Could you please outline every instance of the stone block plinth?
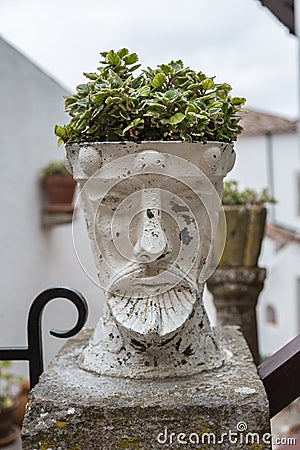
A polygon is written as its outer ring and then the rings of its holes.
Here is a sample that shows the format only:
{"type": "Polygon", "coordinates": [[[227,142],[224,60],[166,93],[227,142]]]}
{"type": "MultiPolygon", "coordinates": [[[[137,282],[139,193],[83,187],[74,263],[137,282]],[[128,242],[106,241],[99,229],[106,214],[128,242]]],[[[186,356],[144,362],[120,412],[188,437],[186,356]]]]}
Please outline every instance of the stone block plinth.
{"type": "Polygon", "coordinates": [[[91,331],[86,329],[75,338],[70,339],[41,378],[37,386],[32,390],[23,428],[23,450],[59,450],[164,449],[266,449],[270,447],[268,403],[264,388],[258,376],[248,348],[240,332],[234,327],[225,327],[216,330],[222,345],[233,354],[231,359],[221,368],[191,376],[173,379],[145,380],[126,379],[95,375],[79,368],[77,360],[90,339],[91,331]]]}

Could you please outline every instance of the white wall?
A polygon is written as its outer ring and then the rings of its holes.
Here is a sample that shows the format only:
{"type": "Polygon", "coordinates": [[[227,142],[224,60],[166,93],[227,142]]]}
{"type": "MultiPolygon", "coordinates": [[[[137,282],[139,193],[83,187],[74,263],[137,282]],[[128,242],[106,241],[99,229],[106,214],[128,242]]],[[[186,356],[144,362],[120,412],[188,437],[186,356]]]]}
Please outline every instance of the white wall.
{"type": "MultiPolygon", "coordinates": [[[[279,223],[288,227],[296,228],[300,228],[300,216],[297,210],[298,201],[297,184],[297,174],[300,173],[300,163],[299,146],[296,133],[290,134],[275,135],[271,137],[273,152],[273,158],[275,197],[278,203],[275,206],[275,218],[279,223]]],[[[240,138],[235,145],[236,152],[237,156],[236,163],[232,171],[228,174],[227,179],[237,179],[241,188],[252,187],[259,189],[268,187],[267,150],[267,138],[263,136],[240,138]]]]}
{"type": "MultiPolygon", "coordinates": [[[[53,131],[55,123],[66,123],[63,95],[68,94],[65,90],[9,45],[0,39],[0,96],[1,100],[0,119],[0,213],[1,220],[0,235],[0,275],[1,279],[0,314],[0,346],[26,345],[27,314],[32,301],[39,292],[50,286],[63,284],[77,288],[85,295],[90,307],[89,325],[94,325],[100,314],[102,298],[99,288],[90,281],[79,264],[74,251],[70,224],[56,226],[46,229],[41,224],[41,204],[39,180],[40,169],[52,160],[63,159],[65,151],[57,148],[56,140],[53,131]]],[[[48,362],[62,344],[62,340],[50,337],[47,330],[51,327],[65,329],[75,324],[76,315],[71,304],[54,302],[45,312],[44,330],[46,363],[48,362]]],[[[96,277],[88,243],[85,252],[90,272],[96,277]]],[[[85,239],[84,221],[79,213],[75,226],[82,228],[82,239],[85,239]]]]}
{"type": "Polygon", "coordinates": [[[227,179],[234,179],[239,181],[239,187],[242,189],[249,187],[253,187],[261,189],[267,186],[266,152],[265,136],[259,136],[257,137],[247,137],[241,138],[235,143],[236,161],[233,170],[227,175],[227,179]]]}
{"type": "Polygon", "coordinates": [[[266,238],[265,240],[264,247],[273,247],[273,258],[265,264],[263,256],[261,265],[267,266],[267,277],[265,282],[264,291],[260,297],[257,310],[258,320],[258,328],[261,353],[264,357],[272,354],[300,333],[299,326],[299,301],[297,289],[297,279],[300,278],[300,245],[296,243],[290,243],[283,247],[280,251],[276,252],[274,242],[266,238]],[[268,305],[272,306],[276,312],[277,320],[276,324],[267,323],[266,318],[266,309],[268,305]]]}
{"type": "Polygon", "coordinates": [[[297,176],[300,172],[300,165],[299,144],[297,140],[298,136],[294,133],[289,135],[278,135],[274,140],[274,170],[275,192],[276,199],[278,200],[278,205],[276,208],[276,220],[283,225],[290,226],[293,228],[300,228],[300,216],[297,210],[299,193],[297,191],[297,176]]]}

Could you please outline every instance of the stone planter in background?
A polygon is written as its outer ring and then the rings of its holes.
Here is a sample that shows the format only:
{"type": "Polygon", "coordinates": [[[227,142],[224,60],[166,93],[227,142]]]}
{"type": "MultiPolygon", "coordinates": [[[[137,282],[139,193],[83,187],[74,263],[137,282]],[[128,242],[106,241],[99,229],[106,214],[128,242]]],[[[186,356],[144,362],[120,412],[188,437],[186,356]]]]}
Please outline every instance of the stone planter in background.
{"type": "MultiPolygon", "coordinates": [[[[227,230],[227,237],[223,253],[218,267],[246,267],[257,266],[258,259],[260,254],[262,242],[264,234],[266,218],[266,207],[262,205],[223,205],[225,213],[227,230]]],[[[218,246],[218,235],[215,241],[218,246]]]]}
{"type": "MultiPolygon", "coordinates": [[[[212,292],[217,312],[217,324],[222,325],[235,325],[239,326],[251,350],[255,363],[259,364],[259,356],[257,332],[256,307],[258,296],[263,287],[266,274],[266,270],[257,266],[264,234],[266,218],[266,208],[262,205],[224,205],[227,230],[226,244],[217,270],[207,282],[208,289],[212,292]]],[[[216,247],[223,245],[221,239],[220,243],[217,233],[216,247]]]]}

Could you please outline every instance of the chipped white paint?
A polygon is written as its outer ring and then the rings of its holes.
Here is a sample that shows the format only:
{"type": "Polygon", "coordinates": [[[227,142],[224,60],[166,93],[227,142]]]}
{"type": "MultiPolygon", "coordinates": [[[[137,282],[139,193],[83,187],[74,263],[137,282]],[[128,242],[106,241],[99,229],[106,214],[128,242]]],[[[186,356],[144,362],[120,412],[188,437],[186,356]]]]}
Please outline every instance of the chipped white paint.
{"type": "Polygon", "coordinates": [[[160,194],[158,190],[143,189],[142,192],[142,203],[145,208],[142,215],[141,224],[141,238],[137,240],[133,252],[136,260],[142,263],[148,263],[158,258],[165,251],[167,244],[166,236],[161,226],[161,223],[159,215],[162,208],[160,198],[160,194]]]}
{"type": "Polygon", "coordinates": [[[209,271],[210,253],[217,223],[223,179],[234,163],[235,155],[231,144],[220,143],[144,142],[140,144],[128,143],[117,143],[73,144],[67,146],[67,166],[81,187],[81,202],[85,215],[101,287],[106,291],[106,308],[89,345],[82,354],[80,364],[85,369],[107,375],[137,377],[164,377],[190,374],[220,366],[226,359],[211,329],[202,302],[203,283],[209,271]]]}

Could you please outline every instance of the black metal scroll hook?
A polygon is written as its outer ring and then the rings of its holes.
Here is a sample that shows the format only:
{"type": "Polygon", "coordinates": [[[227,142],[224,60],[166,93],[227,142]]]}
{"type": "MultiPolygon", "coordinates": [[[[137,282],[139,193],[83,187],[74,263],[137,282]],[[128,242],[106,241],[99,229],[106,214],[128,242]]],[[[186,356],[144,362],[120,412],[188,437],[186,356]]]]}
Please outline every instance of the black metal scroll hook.
{"type": "Polygon", "coordinates": [[[28,347],[0,348],[0,360],[29,360],[30,385],[32,389],[38,381],[39,377],[43,371],[42,329],[41,328],[42,314],[45,306],[53,299],[62,298],[69,300],[76,306],[78,313],[78,317],[76,325],[70,330],[65,331],[55,330],[50,330],[50,334],[59,338],[67,338],[75,335],[82,329],[87,319],[88,311],[88,307],[85,299],[80,292],[72,288],[61,286],[47,289],[38,295],[33,302],[29,311],[27,326],[28,347]]]}

